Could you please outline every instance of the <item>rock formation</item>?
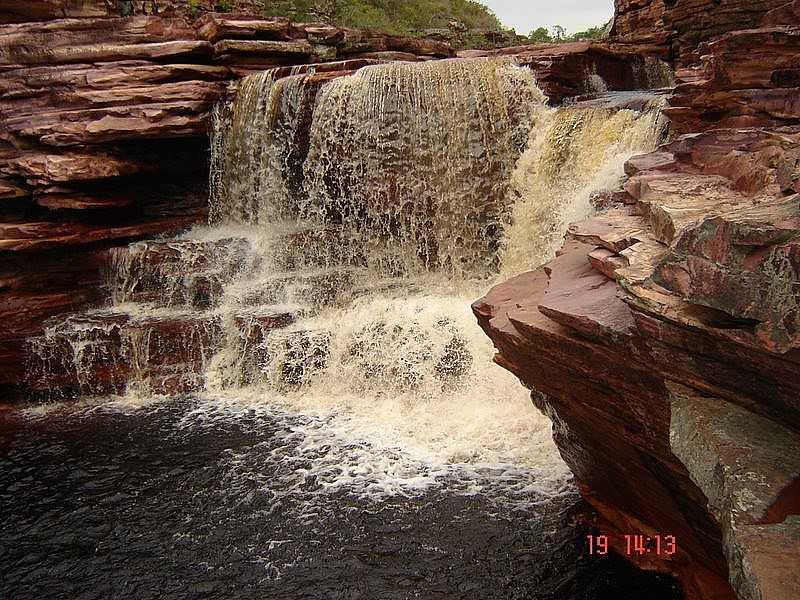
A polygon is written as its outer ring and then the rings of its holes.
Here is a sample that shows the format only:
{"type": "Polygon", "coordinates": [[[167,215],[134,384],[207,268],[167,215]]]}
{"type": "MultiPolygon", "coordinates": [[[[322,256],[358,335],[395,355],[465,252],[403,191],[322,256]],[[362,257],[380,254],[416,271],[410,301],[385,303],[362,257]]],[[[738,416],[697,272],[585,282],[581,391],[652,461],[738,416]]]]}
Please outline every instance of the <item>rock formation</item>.
{"type": "Polygon", "coordinates": [[[556,441],[587,499],[603,517],[603,529],[625,554],[625,534],[675,535],[681,551],[669,559],[634,553],[633,559],[645,567],[677,573],[689,598],[795,599],[800,591],[800,406],[796,387],[800,365],[797,319],[799,272],[797,258],[800,163],[800,105],[797,2],[619,2],[615,31],[619,43],[670,44],[678,61],[679,84],[667,110],[676,137],[657,152],[629,160],[625,188],[595,218],[573,225],[558,256],[541,269],[500,284],[474,305],[477,318],[498,349],[497,362],[519,376],[533,391],[534,402],[553,418],[556,441]]]}
{"type": "MultiPolygon", "coordinates": [[[[643,567],[677,574],[690,600],[797,598],[800,539],[800,436],[798,304],[800,164],[800,3],[781,0],[618,0],[612,40],[597,44],[545,45],[460,54],[464,56],[511,55],[535,71],[541,87],[553,102],[591,92],[592,74],[617,91],[645,87],[653,57],[673,59],[679,81],[667,111],[675,138],[657,152],[629,160],[625,188],[603,200],[603,212],[572,227],[558,257],[541,269],[499,285],[473,307],[480,322],[499,350],[497,361],[531,386],[535,403],[553,418],[556,441],[617,551],[626,555],[625,534],[675,536],[680,550],[672,557],[633,553],[632,559],[643,567]]],[[[199,1],[197,20],[184,2],[10,1],[0,8],[0,256],[0,392],[18,391],[24,369],[23,341],[41,334],[46,319],[99,304],[108,296],[104,270],[130,241],[179,231],[206,219],[209,112],[235,79],[253,72],[279,66],[278,78],[311,63],[321,82],[378,61],[444,58],[455,55],[447,43],[268,18],[211,13],[211,3],[199,1]]],[[[202,357],[184,357],[171,346],[203,349],[221,332],[176,318],[158,325],[165,338],[146,350],[160,359],[159,371],[145,374],[165,392],[179,391],[202,357]]],[[[110,369],[121,351],[118,316],[110,315],[96,346],[105,352],[86,359],[91,391],[116,392],[128,372],[110,369]]],[[[133,269],[139,252],[160,269],[182,268],[173,246],[152,242],[126,249],[133,269]]],[[[201,269],[181,292],[200,308],[216,296],[219,273],[201,269]]],[[[247,336],[290,323],[294,314],[264,314],[247,336]]],[[[141,282],[124,292],[138,300],[156,292],[141,282]]],[[[125,323],[130,332],[148,322],[125,323]]]]}
{"type": "MultiPolygon", "coordinates": [[[[25,339],[40,333],[44,319],[98,303],[105,296],[103,266],[106,249],[137,239],[176,232],[206,219],[209,114],[212,107],[228,90],[228,82],[264,69],[286,67],[278,76],[290,75],[298,66],[314,64],[321,81],[377,61],[445,58],[455,54],[448,44],[436,40],[399,38],[372,31],[345,29],[319,24],[293,24],[286,19],[207,13],[192,21],[186,2],[159,2],[156,15],[148,3],[134,2],[128,10],[122,3],[49,1],[5,3],[0,15],[0,67],[0,197],[3,201],[0,223],[0,315],[0,387],[20,383],[23,372],[22,346],[25,339]]],[[[510,50],[537,72],[545,90],[554,101],[586,92],[586,73],[600,73],[614,90],[641,87],[643,58],[604,45],[579,43],[565,46],[523,47],[510,50]]],[[[212,7],[200,2],[200,13],[212,7]]]]}
{"type": "MultiPolygon", "coordinates": [[[[617,42],[625,44],[650,45],[661,48],[678,61],[679,66],[693,62],[698,45],[728,32],[738,30],[745,30],[761,26],[765,13],[772,10],[785,10],[786,0],[615,0],[616,9],[612,35],[617,42]]],[[[792,19],[780,18],[781,24],[792,24],[792,19]]]]}
{"type": "Polygon", "coordinates": [[[173,233],[206,219],[209,109],[226,93],[228,82],[266,68],[324,62],[314,68],[319,72],[347,72],[375,61],[398,58],[412,60],[453,55],[449,45],[432,40],[397,38],[374,32],[341,29],[325,25],[296,25],[285,19],[206,14],[194,22],[180,15],[185,3],[173,2],[175,10],[161,12],[170,16],[137,15],[122,18],[104,8],[121,4],[54,2],[4,3],[0,16],[0,48],[0,211],[0,389],[20,382],[24,371],[23,339],[40,332],[44,319],[98,302],[102,298],[104,250],[133,239],[173,233]],[[51,19],[39,21],[15,22],[27,19],[51,19]]]}

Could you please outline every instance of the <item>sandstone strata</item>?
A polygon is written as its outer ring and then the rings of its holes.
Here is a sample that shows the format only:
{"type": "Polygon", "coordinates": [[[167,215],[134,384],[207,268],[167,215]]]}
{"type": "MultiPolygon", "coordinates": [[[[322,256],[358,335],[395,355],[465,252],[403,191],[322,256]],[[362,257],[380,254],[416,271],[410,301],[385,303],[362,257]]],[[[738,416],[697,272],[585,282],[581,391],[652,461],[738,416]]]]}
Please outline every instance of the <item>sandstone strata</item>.
{"type": "MultiPolygon", "coordinates": [[[[765,15],[771,11],[780,10],[785,12],[787,0],[615,0],[616,12],[611,35],[618,43],[654,46],[668,52],[678,60],[679,66],[692,63],[698,45],[730,31],[751,29],[760,26],[765,15]]],[[[794,23],[787,13],[775,14],[775,19],[783,25],[794,23]]]]}
{"type": "MultiPolygon", "coordinates": [[[[780,527],[761,527],[761,521],[772,506],[797,501],[791,484],[800,473],[793,462],[800,448],[800,427],[798,331],[794,324],[799,273],[794,263],[797,210],[797,152],[800,146],[797,130],[748,130],[712,132],[678,139],[655,154],[635,159],[628,164],[627,203],[572,227],[561,255],[543,269],[500,285],[473,308],[499,350],[497,361],[538,392],[533,397],[541,408],[554,417],[556,441],[587,497],[604,517],[619,541],[624,533],[671,534],[682,540],[682,552],[672,562],[643,557],[644,566],[678,572],[691,598],[732,598],[724,580],[729,576],[740,598],[792,598],[800,583],[796,577],[798,531],[794,518],[779,517],[780,527]],[[692,428],[684,424],[686,412],[676,412],[676,399],[689,397],[694,407],[714,401],[723,410],[759,414],[765,428],[778,430],[787,441],[771,450],[771,467],[779,481],[754,490],[742,479],[740,495],[759,492],[758,508],[741,508],[733,526],[727,508],[709,510],[709,484],[698,477],[686,456],[704,447],[702,441],[673,448],[692,428]],[[760,553],[772,544],[793,567],[780,574],[767,567],[760,553]],[[747,531],[733,541],[733,527],[747,531]],[[620,481],[636,481],[636,486],[619,486],[620,481]]],[[[735,468],[766,476],[762,468],[743,459],[735,468]]],[[[715,455],[704,457],[710,470],[727,459],[715,455]]],[[[724,435],[736,437],[736,428],[724,435]]]]}
{"type": "MultiPolygon", "coordinates": [[[[306,88],[309,95],[328,80],[369,64],[390,60],[426,60],[454,55],[447,42],[421,38],[406,38],[321,24],[295,24],[286,19],[209,13],[210,3],[201,2],[191,7],[185,2],[134,3],[49,0],[41,2],[10,2],[0,12],[0,64],[0,238],[0,274],[15,278],[15,286],[1,291],[12,315],[29,301],[24,327],[7,326],[0,337],[4,349],[0,386],[21,380],[21,344],[34,322],[93,303],[102,296],[99,290],[75,292],[72,281],[59,278],[59,261],[84,261],[97,286],[102,276],[92,264],[109,248],[133,239],[175,232],[206,219],[209,113],[214,104],[229,91],[229,82],[251,73],[274,67],[279,78],[303,71],[303,65],[314,64],[315,75],[306,88]],[[40,268],[53,273],[53,289],[31,284],[14,267],[17,253],[24,253],[35,264],[41,254],[48,255],[40,268]]],[[[588,91],[589,74],[602,76],[612,90],[640,87],[641,59],[606,45],[574,44],[561,47],[520,47],[509,52],[534,69],[553,102],[588,91]]],[[[235,8],[245,10],[247,2],[237,2],[235,8]]],[[[300,151],[307,140],[298,139],[300,151]]]]}
{"type": "Polygon", "coordinates": [[[657,60],[659,54],[645,47],[630,48],[607,42],[575,42],[562,44],[543,44],[511,47],[492,51],[461,51],[459,57],[493,56],[498,57],[513,57],[516,63],[530,68],[537,74],[537,83],[552,103],[561,103],[564,99],[584,95],[589,95],[608,90],[626,91],[657,88],[672,85],[668,75],[657,60]]]}
{"type": "Polygon", "coordinates": [[[632,557],[645,567],[677,573],[689,598],[792,599],[800,594],[800,474],[799,331],[797,324],[800,278],[797,256],[800,161],[800,129],[797,117],[797,2],[718,2],[692,27],[688,10],[699,11],[703,2],[619,1],[615,32],[631,43],[669,41],[679,62],[679,85],[667,111],[677,138],[656,152],[629,160],[624,190],[596,200],[601,212],[587,221],[573,225],[557,258],[543,268],[499,285],[473,306],[479,321],[498,349],[497,361],[532,388],[535,403],[553,417],[555,439],[587,498],[601,515],[606,529],[624,553],[623,534],[675,535],[682,547],[674,558],[632,557]]]}
{"type": "Polygon", "coordinates": [[[326,61],[316,67],[320,79],[345,74],[394,52],[415,60],[453,55],[449,45],[433,40],[404,38],[314,24],[294,24],[285,19],[208,13],[194,21],[185,2],[158,2],[158,11],[137,1],[130,11],[120,3],[51,1],[10,3],[0,6],[0,54],[0,301],[5,319],[0,329],[0,389],[20,382],[23,374],[22,341],[41,330],[44,319],[96,303],[103,297],[101,268],[107,248],[133,239],[173,233],[206,220],[209,116],[211,108],[228,90],[228,83],[253,71],[286,66],[279,76],[290,75],[294,66],[326,61]]]}
{"type": "Polygon", "coordinates": [[[699,63],[678,74],[682,80],[668,110],[674,129],[679,132],[699,131],[720,127],[774,126],[800,123],[800,20],[793,20],[791,26],[781,25],[728,33],[703,45],[698,49],[699,63]]]}

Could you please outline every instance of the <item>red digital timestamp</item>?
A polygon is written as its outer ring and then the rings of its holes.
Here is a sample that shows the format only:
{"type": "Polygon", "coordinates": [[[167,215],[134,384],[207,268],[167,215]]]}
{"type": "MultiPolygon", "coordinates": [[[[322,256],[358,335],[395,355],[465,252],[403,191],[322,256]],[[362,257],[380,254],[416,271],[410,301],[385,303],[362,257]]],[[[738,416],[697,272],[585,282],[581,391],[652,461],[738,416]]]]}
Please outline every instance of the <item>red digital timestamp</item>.
{"type": "MultiPolygon", "coordinates": [[[[674,556],[678,550],[676,537],[672,535],[657,535],[649,536],[639,534],[623,535],[626,556],[638,556],[651,555],[665,557],[674,556]]],[[[589,554],[602,556],[608,554],[610,548],[609,535],[587,535],[589,554]]]]}

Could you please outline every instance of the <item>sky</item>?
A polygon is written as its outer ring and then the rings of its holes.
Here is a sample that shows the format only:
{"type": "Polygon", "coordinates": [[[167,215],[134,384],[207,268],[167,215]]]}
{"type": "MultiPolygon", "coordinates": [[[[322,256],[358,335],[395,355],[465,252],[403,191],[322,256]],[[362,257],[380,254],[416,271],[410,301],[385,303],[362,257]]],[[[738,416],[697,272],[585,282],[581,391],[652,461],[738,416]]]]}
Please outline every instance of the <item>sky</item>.
{"type": "Polygon", "coordinates": [[[610,19],[613,15],[613,0],[478,0],[493,10],[506,27],[514,28],[519,34],[527,34],[538,27],[543,26],[549,29],[556,24],[563,26],[571,33],[581,31],[593,26],[601,25],[610,19]]]}

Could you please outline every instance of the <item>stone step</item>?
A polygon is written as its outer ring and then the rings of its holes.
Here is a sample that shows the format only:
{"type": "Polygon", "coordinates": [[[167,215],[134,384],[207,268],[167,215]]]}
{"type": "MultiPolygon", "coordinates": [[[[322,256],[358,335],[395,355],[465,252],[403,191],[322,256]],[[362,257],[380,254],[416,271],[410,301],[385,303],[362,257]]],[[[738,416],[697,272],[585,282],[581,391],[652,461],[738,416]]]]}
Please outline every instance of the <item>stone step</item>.
{"type": "Polygon", "coordinates": [[[648,236],[646,222],[629,207],[623,208],[611,208],[587,220],[573,224],[569,228],[567,233],[568,237],[583,242],[603,247],[612,252],[617,254],[648,236]]]}
{"type": "Polygon", "coordinates": [[[239,236],[210,241],[185,239],[140,242],[112,251],[110,277],[115,303],[136,302],[155,303],[162,306],[190,306],[197,309],[210,309],[219,304],[227,286],[240,277],[243,281],[233,293],[242,297],[241,302],[246,305],[302,302],[310,304],[328,305],[336,300],[336,288],[347,289],[353,286],[354,269],[364,264],[363,258],[353,251],[339,232],[327,229],[308,228],[280,234],[257,249],[254,241],[239,236]],[[265,279],[259,272],[274,272],[265,279]]]}
{"type": "Polygon", "coordinates": [[[274,304],[305,305],[310,309],[344,304],[353,298],[353,289],[364,279],[367,272],[363,270],[350,268],[333,268],[311,271],[278,273],[261,278],[254,282],[244,280],[228,289],[228,298],[234,302],[243,306],[260,306],[274,304]]]}
{"type": "Polygon", "coordinates": [[[221,317],[216,313],[159,309],[140,306],[136,314],[117,309],[95,310],[49,323],[43,336],[30,340],[28,378],[32,389],[54,397],[93,396],[125,393],[134,384],[154,393],[180,393],[202,388],[204,366],[225,341],[221,317]]]}
{"type": "Polygon", "coordinates": [[[179,240],[139,242],[113,251],[111,261],[111,281],[114,302],[150,302],[165,306],[191,306],[202,310],[216,305],[221,297],[224,285],[234,279],[239,272],[254,260],[250,242],[243,238],[234,237],[213,241],[179,240]]]}
{"type": "MultiPolygon", "coordinates": [[[[40,395],[53,399],[87,396],[120,395],[136,389],[154,394],[177,394],[205,388],[205,374],[215,356],[223,350],[234,358],[239,373],[230,380],[239,384],[253,380],[249,373],[269,356],[267,340],[270,332],[288,327],[304,315],[306,310],[299,306],[273,305],[245,308],[228,315],[219,312],[159,308],[150,304],[97,310],[54,320],[46,325],[45,335],[30,340],[27,377],[33,390],[40,395]]],[[[297,363],[298,350],[286,355],[297,363]]],[[[291,344],[280,342],[276,348],[289,348],[291,344]]],[[[296,366],[288,370],[298,377],[296,366]]],[[[295,333],[288,339],[296,339],[299,334],[295,333]]]]}

